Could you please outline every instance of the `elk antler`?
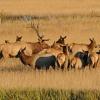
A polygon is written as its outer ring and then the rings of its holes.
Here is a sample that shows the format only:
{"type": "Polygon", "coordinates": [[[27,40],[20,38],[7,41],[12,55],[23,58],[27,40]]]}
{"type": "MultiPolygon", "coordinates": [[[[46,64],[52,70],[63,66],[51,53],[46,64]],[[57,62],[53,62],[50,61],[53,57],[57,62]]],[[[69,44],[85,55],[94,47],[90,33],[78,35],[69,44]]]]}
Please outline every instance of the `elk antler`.
{"type": "Polygon", "coordinates": [[[44,37],[44,35],[40,36],[39,27],[39,20],[37,25],[34,24],[34,20],[31,24],[31,29],[32,27],[35,31],[38,37],[38,41],[42,41],[42,40],[44,37]]]}
{"type": "Polygon", "coordinates": [[[44,37],[44,35],[41,35],[40,37],[39,27],[39,20],[37,25],[35,25],[34,20],[31,24],[31,28],[34,29],[38,37],[38,40],[40,43],[45,41],[49,41],[49,39],[43,39],[44,37]]]}

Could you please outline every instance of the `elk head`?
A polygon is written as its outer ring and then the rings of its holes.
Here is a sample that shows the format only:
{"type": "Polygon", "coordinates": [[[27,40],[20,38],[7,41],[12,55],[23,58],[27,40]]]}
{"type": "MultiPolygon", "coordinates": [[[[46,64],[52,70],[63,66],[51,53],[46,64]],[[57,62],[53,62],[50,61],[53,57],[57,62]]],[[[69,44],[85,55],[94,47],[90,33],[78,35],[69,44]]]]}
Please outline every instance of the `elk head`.
{"type": "Polygon", "coordinates": [[[60,35],[60,37],[56,42],[56,43],[65,44],[66,35],[65,37],[64,35],[64,37],[60,35]]]}
{"type": "Polygon", "coordinates": [[[92,50],[97,47],[95,39],[94,38],[90,39],[92,38],[89,39],[90,41],[89,47],[88,45],[90,51],[94,51],[92,50]]]}
{"type": "Polygon", "coordinates": [[[10,43],[9,40],[5,40],[5,43],[10,43]]]}
{"type": "Polygon", "coordinates": [[[22,37],[23,36],[16,36],[16,42],[21,41],[22,37]]]}

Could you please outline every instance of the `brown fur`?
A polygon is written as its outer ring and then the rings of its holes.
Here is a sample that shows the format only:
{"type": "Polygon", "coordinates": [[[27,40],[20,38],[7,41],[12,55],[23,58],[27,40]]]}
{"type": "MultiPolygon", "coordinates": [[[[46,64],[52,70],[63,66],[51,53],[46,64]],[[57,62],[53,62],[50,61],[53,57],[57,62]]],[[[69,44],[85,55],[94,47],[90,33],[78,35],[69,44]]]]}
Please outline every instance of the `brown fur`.
{"type": "Polygon", "coordinates": [[[87,51],[88,51],[92,52],[96,46],[96,41],[93,39],[95,38],[91,39],[90,40],[90,44],[78,44],[74,43],[70,45],[71,53],[72,51],[73,55],[79,51],[84,51],[82,50],[87,51]]]}
{"type": "Polygon", "coordinates": [[[95,53],[97,52],[93,52],[91,53],[90,54],[90,58],[92,62],[89,66],[95,68],[96,68],[99,60],[99,54],[95,53]]]}
{"type": "Polygon", "coordinates": [[[33,64],[34,56],[32,55],[33,56],[29,56],[25,55],[24,50],[27,48],[25,48],[23,49],[18,52],[18,56],[23,64],[26,65],[33,66],[33,64]]]}

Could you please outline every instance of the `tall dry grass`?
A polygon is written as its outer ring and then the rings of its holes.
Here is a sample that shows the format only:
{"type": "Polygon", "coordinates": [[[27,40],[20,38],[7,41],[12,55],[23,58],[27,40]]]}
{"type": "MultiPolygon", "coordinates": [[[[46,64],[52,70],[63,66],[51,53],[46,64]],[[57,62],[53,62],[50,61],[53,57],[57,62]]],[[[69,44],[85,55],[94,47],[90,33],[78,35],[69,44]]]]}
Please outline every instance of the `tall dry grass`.
{"type": "MultiPolygon", "coordinates": [[[[81,17],[78,15],[75,16],[77,17],[72,17],[75,15],[72,15],[68,17],[65,16],[64,18],[63,16],[61,17],[58,16],[56,19],[56,17],[52,17],[46,20],[47,19],[40,19],[40,32],[44,33],[44,34],[46,38],[50,38],[50,41],[48,43],[52,44],[53,42],[53,41],[57,40],[57,39],[61,34],[63,35],[67,35],[66,43],[78,42],[79,43],[89,43],[89,38],[90,38],[94,37],[96,40],[98,44],[100,41],[99,37],[100,27],[99,29],[100,22],[100,18],[95,16],[94,14],[94,17],[91,17],[91,15],[86,17],[87,16],[82,15],[82,17],[81,17]],[[77,37],[81,37],[79,38],[77,40],[77,37]],[[55,36],[52,36],[53,35],[55,36]]],[[[0,42],[3,43],[5,39],[10,40],[12,42],[14,42],[16,37],[16,35],[22,35],[23,37],[23,41],[30,41],[34,42],[37,41],[37,37],[35,32],[34,29],[29,28],[30,26],[31,21],[23,22],[25,21],[18,21],[19,20],[12,22],[13,21],[8,21],[2,24],[0,24],[0,39],[1,37],[0,42]]],[[[36,22],[37,24],[37,19],[36,22]]]]}
{"type": "Polygon", "coordinates": [[[32,88],[38,89],[38,88],[42,89],[42,88],[46,89],[50,88],[57,89],[66,89],[71,90],[69,89],[76,90],[85,90],[83,89],[92,90],[99,90],[100,88],[100,68],[89,70],[88,67],[84,70],[78,70],[74,71],[74,70],[67,71],[67,70],[62,72],[61,70],[56,70],[50,69],[50,70],[46,72],[45,70],[41,71],[36,71],[32,69],[28,66],[26,66],[22,65],[18,59],[11,59],[4,61],[0,62],[0,89],[34,89],[32,88]]]}
{"type": "MultiPolygon", "coordinates": [[[[59,70],[60,71],[47,71],[49,72],[42,71],[38,72],[33,70],[27,66],[22,65],[20,61],[17,59],[5,59],[7,60],[0,61],[0,88],[3,89],[10,89],[17,88],[21,89],[34,88],[46,88],[65,89],[76,89],[74,90],[81,89],[100,89],[100,68],[99,68],[92,70],[88,70],[88,68],[85,70],[78,70],[74,72],[73,70],[71,71],[67,71],[63,72],[59,70]]],[[[50,38],[49,44],[52,44],[54,40],[56,40],[59,36],[60,34],[65,35],[67,35],[66,43],[70,43],[74,42],[79,43],[89,43],[89,39],[90,37],[94,37],[99,44],[100,40],[99,35],[100,30],[99,25],[100,27],[100,18],[95,16],[93,17],[87,17],[83,15],[83,17],[71,17],[73,16],[65,17],[52,17],[48,19],[40,19],[40,31],[43,32],[46,37],[46,38],[50,38]]],[[[9,40],[12,42],[14,42],[16,37],[16,35],[22,35],[23,37],[23,41],[28,41],[35,42],[37,41],[37,37],[35,31],[32,29],[27,27],[31,26],[30,25],[30,21],[28,22],[20,21],[16,20],[18,21],[8,21],[4,23],[0,24],[0,43],[4,43],[4,40],[9,40]]],[[[98,65],[99,67],[100,65],[100,64],[98,65]]]]}

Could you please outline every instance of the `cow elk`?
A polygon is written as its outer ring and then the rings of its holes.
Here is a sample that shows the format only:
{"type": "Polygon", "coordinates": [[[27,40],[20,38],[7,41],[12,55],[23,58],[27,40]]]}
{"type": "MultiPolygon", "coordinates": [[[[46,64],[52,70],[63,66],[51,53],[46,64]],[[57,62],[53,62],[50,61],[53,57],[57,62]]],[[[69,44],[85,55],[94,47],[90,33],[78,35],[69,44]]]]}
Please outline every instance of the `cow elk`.
{"type": "Polygon", "coordinates": [[[90,39],[90,44],[78,44],[74,43],[69,46],[71,53],[74,55],[78,52],[80,51],[81,53],[84,49],[84,51],[88,51],[92,52],[96,46],[96,42],[93,37],[93,39],[90,38],[89,41],[90,39]]]}

